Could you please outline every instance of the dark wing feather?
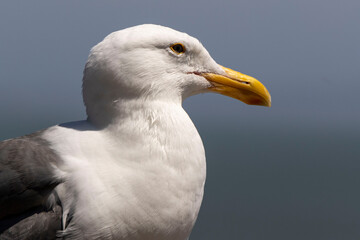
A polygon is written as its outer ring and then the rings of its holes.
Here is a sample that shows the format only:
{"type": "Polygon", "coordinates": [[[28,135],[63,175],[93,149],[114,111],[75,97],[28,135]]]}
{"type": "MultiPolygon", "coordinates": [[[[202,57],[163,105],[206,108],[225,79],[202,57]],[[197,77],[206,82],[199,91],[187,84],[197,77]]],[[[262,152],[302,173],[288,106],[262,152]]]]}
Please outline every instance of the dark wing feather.
{"type": "Polygon", "coordinates": [[[54,169],[60,160],[54,151],[49,147],[49,143],[41,137],[41,132],[13,139],[0,142],[0,239],[32,239],[44,239],[39,234],[55,228],[60,229],[61,223],[61,205],[52,190],[63,181],[54,175],[54,169]],[[53,192],[54,199],[50,205],[48,199],[53,192]]]}

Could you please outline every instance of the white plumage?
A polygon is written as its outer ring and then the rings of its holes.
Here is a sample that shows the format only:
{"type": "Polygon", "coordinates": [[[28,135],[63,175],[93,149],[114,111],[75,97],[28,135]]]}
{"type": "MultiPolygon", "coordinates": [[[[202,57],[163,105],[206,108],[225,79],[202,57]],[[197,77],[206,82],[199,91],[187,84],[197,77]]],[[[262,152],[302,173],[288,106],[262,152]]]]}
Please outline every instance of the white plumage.
{"type": "Polygon", "coordinates": [[[122,239],[187,239],[194,224],[202,201],[206,172],[205,155],[202,142],[196,129],[181,105],[184,98],[208,88],[211,84],[202,77],[187,73],[209,71],[222,73],[224,72],[213,60],[199,41],[187,35],[168,28],[152,25],[143,25],[112,33],[92,49],[84,72],[83,93],[89,119],[92,125],[86,121],[68,125],[66,127],[56,126],[47,130],[44,136],[65,162],[60,168],[67,181],[62,185],[58,186],[60,199],[64,206],[64,213],[76,209],[73,214],[71,223],[64,232],[65,235],[83,236],[87,239],[106,236],[122,239]],[[193,56],[180,56],[170,50],[168,46],[181,41],[193,56]],[[91,129],[85,131],[78,129],[91,129]]]}
{"type": "Polygon", "coordinates": [[[270,96],[262,84],[250,77],[233,71],[217,64],[198,40],[186,34],[165,27],[154,25],[142,25],[112,33],[91,50],[84,72],[83,85],[83,93],[88,119],[84,121],[68,123],[52,127],[42,132],[40,138],[48,143],[50,148],[60,159],[52,163],[51,178],[58,182],[46,200],[49,206],[60,204],[62,208],[61,216],[62,226],[57,236],[66,239],[79,239],[184,240],[188,238],[196,220],[203,196],[206,171],[205,154],[201,139],[191,120],[182,107],[182,100],[197,93],[213,91],[239,99],[249,104],[270,105],[270,96]]]}

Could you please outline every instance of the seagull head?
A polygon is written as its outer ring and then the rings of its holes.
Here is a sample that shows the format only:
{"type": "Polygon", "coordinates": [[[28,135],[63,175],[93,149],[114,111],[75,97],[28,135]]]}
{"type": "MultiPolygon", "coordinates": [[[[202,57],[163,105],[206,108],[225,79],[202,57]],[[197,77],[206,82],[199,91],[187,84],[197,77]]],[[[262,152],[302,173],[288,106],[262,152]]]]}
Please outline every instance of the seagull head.
{"type": "Polygon", "coordinates": [[[154,100],[159,101],[167,101],[181,103],[185,98],[199,93],[212,92],[223,94],[252,105],[271,106],[271,98],[266,88],[256,79],[217,64],[199,41],[195,38],[170,28],[157,25],[146,24],[129,28],[111,33],[101,42],[92,48],[84,71],[83,84],[83,96],[89,118],[96,114],[100,114],[101,109],[109,108],[117,102],[135,99],[146,102],[154,100]]]}

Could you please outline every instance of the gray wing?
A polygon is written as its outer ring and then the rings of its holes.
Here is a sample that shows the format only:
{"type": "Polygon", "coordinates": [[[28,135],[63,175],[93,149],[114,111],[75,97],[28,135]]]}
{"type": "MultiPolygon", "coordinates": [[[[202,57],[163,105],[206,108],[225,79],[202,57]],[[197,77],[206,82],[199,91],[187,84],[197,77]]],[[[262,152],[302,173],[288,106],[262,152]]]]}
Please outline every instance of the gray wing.
{"type": "Polygon", "coordinates": [[[55,152],[49,147],[49,143],[45,140],[41,138],[41,132],[13,139],[0,142],[0,239],[54,239],[57,230],[61,229],[61,219],[62,213],[61,204],[54,190],[53,189],[63,181],[54,175],[54,167],[59,163],[59,159],[55,152]]]}

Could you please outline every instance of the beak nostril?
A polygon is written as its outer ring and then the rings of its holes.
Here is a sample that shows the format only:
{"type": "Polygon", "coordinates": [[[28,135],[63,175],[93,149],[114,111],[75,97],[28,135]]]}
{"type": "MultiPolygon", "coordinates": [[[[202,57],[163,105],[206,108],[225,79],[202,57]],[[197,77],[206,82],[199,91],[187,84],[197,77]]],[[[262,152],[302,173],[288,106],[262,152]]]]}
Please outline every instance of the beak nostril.
{"type": "Polygon", "coordinates": [[[241,80],[232,78],[229,78],[242,84],[248,85],[250,85],[252,84],[248,81],[241,80]]]}
{"type": "MultiPolygon", "coordinates": [[[[238,79],[235,79],[231,77],[228,77],[231,79],[240,83],[247,85],[251,85],[251,83],[247,81],[243,81],[238,79]]],[[[187,74],[194,74],[199,76],[203,76],[201,75],[208,73],[206,72],[200,72],[194,71],[196,72],[187,72],[187,74]]],[[[227,77],[229,76],[225,76],[223,77],[227,77]]]]}

